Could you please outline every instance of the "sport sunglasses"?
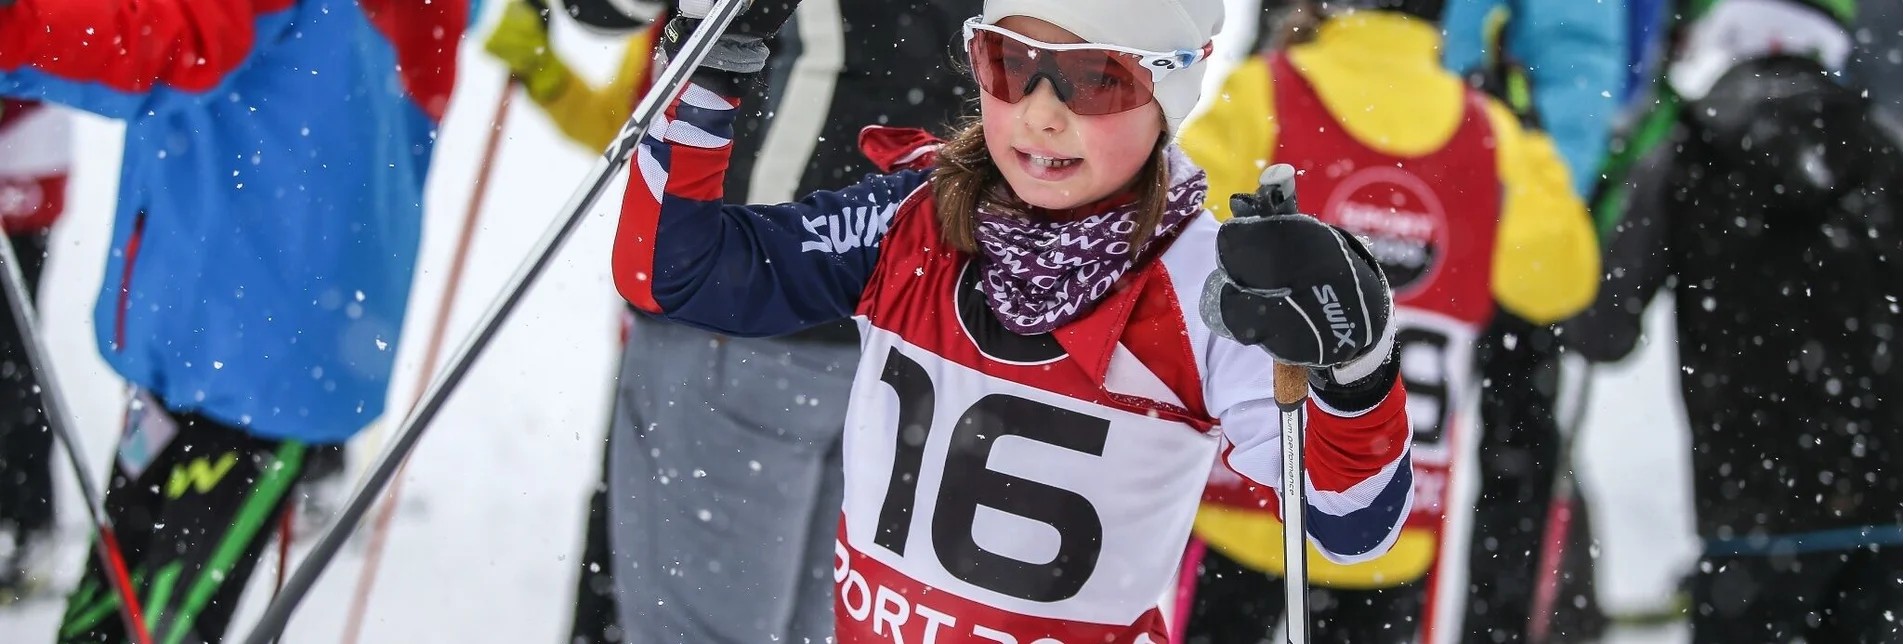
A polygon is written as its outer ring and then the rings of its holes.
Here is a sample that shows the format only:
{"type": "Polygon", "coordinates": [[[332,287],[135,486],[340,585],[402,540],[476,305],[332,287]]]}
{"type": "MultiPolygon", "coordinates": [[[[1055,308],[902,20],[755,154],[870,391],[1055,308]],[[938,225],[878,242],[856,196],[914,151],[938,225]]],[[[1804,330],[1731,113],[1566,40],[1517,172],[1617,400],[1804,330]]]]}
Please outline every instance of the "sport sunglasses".
{"type": "Polygon", "coordinates": [[[1058,98],[1074,113],[1088,116],[1120,113],[1147,105],[1154,100],[1153,87],[1171,72],[1190,67],[1210,57],[1214,43],[1206,43],[1199,49],[1153,52],[1096,43],[1058,44],[1041,42],[984,22],[975,16],[964,23],[964,40],[975,78],[984,93],[1014,105],[1033,92],[1040,79],[1049,81],[1058,98]]]}

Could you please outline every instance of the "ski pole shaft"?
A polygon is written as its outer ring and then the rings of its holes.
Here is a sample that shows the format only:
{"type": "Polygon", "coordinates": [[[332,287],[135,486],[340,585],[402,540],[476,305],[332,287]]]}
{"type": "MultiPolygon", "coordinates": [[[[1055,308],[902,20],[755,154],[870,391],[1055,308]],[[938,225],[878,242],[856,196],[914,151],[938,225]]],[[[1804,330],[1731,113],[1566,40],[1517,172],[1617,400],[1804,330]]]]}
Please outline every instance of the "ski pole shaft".
{"type": "MultiPolygon", "coordinates": [[[[468,204],[446,277],[445,293],[439,301],[431,334],[427,339],[415,389],[418,401],[433,375],[454,306],[457,301],[469,251],[487,195],[502,135],[512,103],[512,98],[521,83],[512,79],[504,85],[490,123],[471,198],[468,204]]],[[[368,607],[369,598],[374,589],[391,522],[404,485],[400,474],[406,468],[399,465],[396,481],[392,482],[374,519],[355,591],[348,609],[342,644],[355,644],[359,641],[368,607]]]]}
{"type": "Polygon", "coordinates": [[[1579,368],[1578,383],[1572,393],[1573,405],[1563,424],[1559,424],[1561,446],[1541,536],[1542,543],[1536,563],[1536,583],[1528,617],[1528,641],[1532,644],[1546,644],[1551,638],[1559,604],[1559,598],[1575,512],[1584,511],[1574,506],[1576,474],[1573,470],[1573,449],[1589,408],[1592,382],[1592,365],[1588,363],[1579,368]]]}
{"type": "MultiPolygon", "coordinates": [[[[1305,430],[1304,407],[1309,394],[1307,367],[1276,361],[1273,372],[1274,388],[1281,424],[1282,478],[1279,498],[1283,522],[1286,641],[1295,644],[1308,644],[1310,622],[1307,601],[1307,560],[1305,472],[1305,430]]],[[[1259,178],[1257,196],[1273,215],[1299,215],[1295,181],[1297,173],[1293,165],[1277,164],[1266,169],[1259,178]]]]}
{"type": "Polygon", "coordinates": [[[1293,644],[1309,643],[1309,619],[1306,564],[1306,517],[1304,440],[1305,426],[1303,411],[1308,394],[1306,368],[1277,362],[1274,371],[1275,395],[1280,411],[1283,464],[1280,497],[1284,527],[1283,543],[1284,553],[1287,641],[1293,644]]]}
{"type": "Polygon", "coordinates": [[[93,524],[100,534],[94,540],[94,550],[119,600],[121,618],[125,622],[128,634],[139,644],[152,644],[152,640],[115,531],[105,508],[103,496],[89,475],[88,460],[65,413],[66,405],[37,324],[37,313],[29,294],[29,288],[10,240],[0,239],[0,263],[4,263],[3,279],[5,295],[23,342],[32,373],[40,385],[41,406],[49,428],[64,446],[93,524]]]}
{"type": "Polygon", "coordinates": [[[746,5],[745,0],[721,0],[687,39],[675,60],[670,62],[601,159],[597,160],[581,187],[570,198],[559,216],[478,323],[476,332],[463,343],[417,405],[399,427],[395,437],[341,511],[288,581],[284,593],[272,602],[244,642],[248,644],[267,644],[285,628],[290,616],[361,521],[447,399],[526,294],[528,286],[549,267],[557,251],[609,187],[613,178],[627,163],[640,137],[687,84],[689,77],[746,5]]]}

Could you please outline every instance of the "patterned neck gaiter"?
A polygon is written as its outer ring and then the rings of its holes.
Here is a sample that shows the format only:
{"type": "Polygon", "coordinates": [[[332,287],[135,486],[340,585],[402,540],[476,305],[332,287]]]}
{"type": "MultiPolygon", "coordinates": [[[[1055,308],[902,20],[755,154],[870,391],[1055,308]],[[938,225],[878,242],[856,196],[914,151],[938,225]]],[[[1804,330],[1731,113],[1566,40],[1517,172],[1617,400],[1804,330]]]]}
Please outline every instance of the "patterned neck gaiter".
{"type": "Polygon", "coordinates": [[[1127,271],[1134,267],[1150,248],[1171,238],[1186,221],[1202,212],[1207,189],[1206,174],[1173,145],[1167,152],[1170,180],[1165,214],[1143,246],[1135,249],[1128,241],[1136,229],[1137,203],[1132,201],[1080,218],[1066,220],[1032,217],[1020,211],[987,203],[980,206],[976,215],[976,239],[981,251],[982,289],[995,316],[1010,331],[1022,335],[1044,334],[1089,312],[1127,271]]]}

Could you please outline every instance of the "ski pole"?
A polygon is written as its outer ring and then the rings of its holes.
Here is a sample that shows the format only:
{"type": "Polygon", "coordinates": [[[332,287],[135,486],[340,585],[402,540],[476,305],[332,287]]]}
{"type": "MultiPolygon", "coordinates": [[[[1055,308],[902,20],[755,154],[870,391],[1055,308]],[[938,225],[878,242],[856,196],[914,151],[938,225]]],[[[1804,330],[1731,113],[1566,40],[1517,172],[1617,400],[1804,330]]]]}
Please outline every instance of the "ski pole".
{"type": "Polygon", "coordinates": [[[1573,396],[1576,402],[1561,430],[1561,446],[1546,518],[1543,524],[1542,544],[1537,561],[1536,583],[1529,613],[1528,641],[1533,644],[1547,644],[1552,636],[1567,549],[1575,512],[1574,504],[1576,476],[1573,470],[1573,450],[1585,419],[1592,386],[1592,365],[1588,362],[1580,369],[1579,384],[1573,396]]]}
{"type": "Polygon", "coordinates": [[[94,549],[120,603],[120,615],[126,625],[128,635],[138,644],[152,644],[153,640],[146,626],[141,604],[137,598],[113,524],[105,509],[103,496],[91,479],[83,449],[65,415],[66,405],[37,325],[37,314],[29,294],[29,288],[10,240],[0,239],[0,263],[4,263],[4,291],[15,322],[20,332],[32,373],[39,383],[41,403],[47,424],[64,447],[98,536],[94,541],[94,549]]]}
{"type": "MultiPolygon", "coordinates": [[[[416,386],[416,395],[420,397],[434,374],[442,343],[459,291],[467,257],[486,197],[503,127],[510,110],[511,99],[520,83],[513,80],[505,84],[491,121],[472,194],[446,278],[446,291],[439,303],[431,335],[427,340],[416,386]]],[[[407,467],[407,459],[398,468],[397,476],[388,489],[372,523],[370,537],[356,587],[348,610],[342,644],[355,644],[359,641],[370,595],[374,588],[389,529],[404,484],[401,474],[407,467]]]]}
{"type": "MultiPolygon", "coordinates": [[[[480,214],[485,203],[503,128],[507,120],[515,90],[523,86],[521,81],[512,75],[505,83],[490,121],[475,181],[445,280],[445,291],[439,300],[436,314],[419,369],[412,406],[422,396],[434,374],[449,320],[459,295],[462,276],[480,214]]],[[[371,524],[369,537],[359,575],[346,615],[342,644],[358,644],[370,598],[376,583],[391,524],[401,497],[408,460],[406,456],[382,498],[382,502],[371,524]]],[[[550,9],[545,0],[522,0],[539,12],[544,35],[548,33],[551,20],[550,9]]]]}
{"type": "MultiPolygon", "coordinates": [[[[1279,362],[1274,365],[1273,378],[1281,425],[1282,471],[1280,498],[1284,528],[1283,534],[1285,599],[1286,641],[1292,644],[1309,643],[1310,614],[1308,608],[1306,560],[1307,548],[1306,530],[1305,457],[1304,443],[1305,427],[1304,407],[1308,396],[1308,376],[1306,367],[1279,362]]],[[[1294,167],[1286,164],[1278,164],[1267,169],[1261,177],[1258,195],[1273,215],[1300,215],[1296,199],[1294,167]]]]}
{"type": "Polygon", "coordinates": [[[1284,551],[1287,639],[1290,644],[1308,644],[1310,623],[1307,599],[1306,545],[1306,516],[1304,445],[1305,423],[1303,411],[1308,394],[1306,368],[1277,362],[1274,369],[1275,395],[1280,411],[1283,458],[1282,485],[1280,497],[1284,526],[1283,547],[1284,551]]]}
{"type": "Polygon", "coordinates": [[[397,434],[336,518],[293,574],[281,596],[273,600],[244,644],[267,644],[285,628],[292,613],[353,532],[452,392],[466,375],[475,358],[485,350],[506,319],[525,297],[528,286],[548,268],[555,254],[605,192],[617,172],[626,165],[641,135],[684,88],[690,76],[746,5],[746,0],[720,0],[705,20],[687,38],[678,57],[669,64],[656,81],[653,89],[643,97],[616,139],[589,172],[581,188],[571,195],[559,218],[549,228],[478,323],[476,331],[460,347],[423,397],[398,428],[397,434]]]}

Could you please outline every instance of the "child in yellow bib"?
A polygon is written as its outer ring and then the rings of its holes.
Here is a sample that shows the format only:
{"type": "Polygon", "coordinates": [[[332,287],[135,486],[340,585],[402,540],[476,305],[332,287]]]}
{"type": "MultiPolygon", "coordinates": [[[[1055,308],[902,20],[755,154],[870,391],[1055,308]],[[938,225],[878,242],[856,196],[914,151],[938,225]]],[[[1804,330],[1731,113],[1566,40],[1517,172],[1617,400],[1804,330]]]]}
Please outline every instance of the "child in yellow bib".
{"type": "MultiPolygon", "coordinates": [[[[1511,110],[1477,93],[1439,64],[1438,0],[1375,3],[1392,9],[1342,9],[1357,2],[1331,2],[1305,42],[1251,59],[1230,73],[1208,112],[1187,127],[1182,147],[1208,171],[1213,195],[1246,190],[1269,163],[1296,165],[1303,206],[1366,239],[1396,291],[1396,316],[1414,433],[1415,511],[1390,553],[1372,561],[1342,566],[1310,553],[1309,583],[1327,590],[1313,602],[1315,641],[1408,642],[1430,629],[1431,574],[1438,559],[1450,473],[1467,419],[1461,414],[1473,392],[1473,347],[1497,306],[1541,325],[1566,319],[1593,301],[1599,277],[1598,247],[1592,225],[1550,140],[1522,129],[1511,110]]],[[[1195,526],[1201,560],[1185,563],[1188,601],[1177,608],[1193,641],[1256,642],[1274,628],[1281,611],[1282,530],[1274,497],[1218,470],[1195,526]]],[[[1225,217],[1226,204],[1212,200],[1210,208],[1225,217]]]]}

